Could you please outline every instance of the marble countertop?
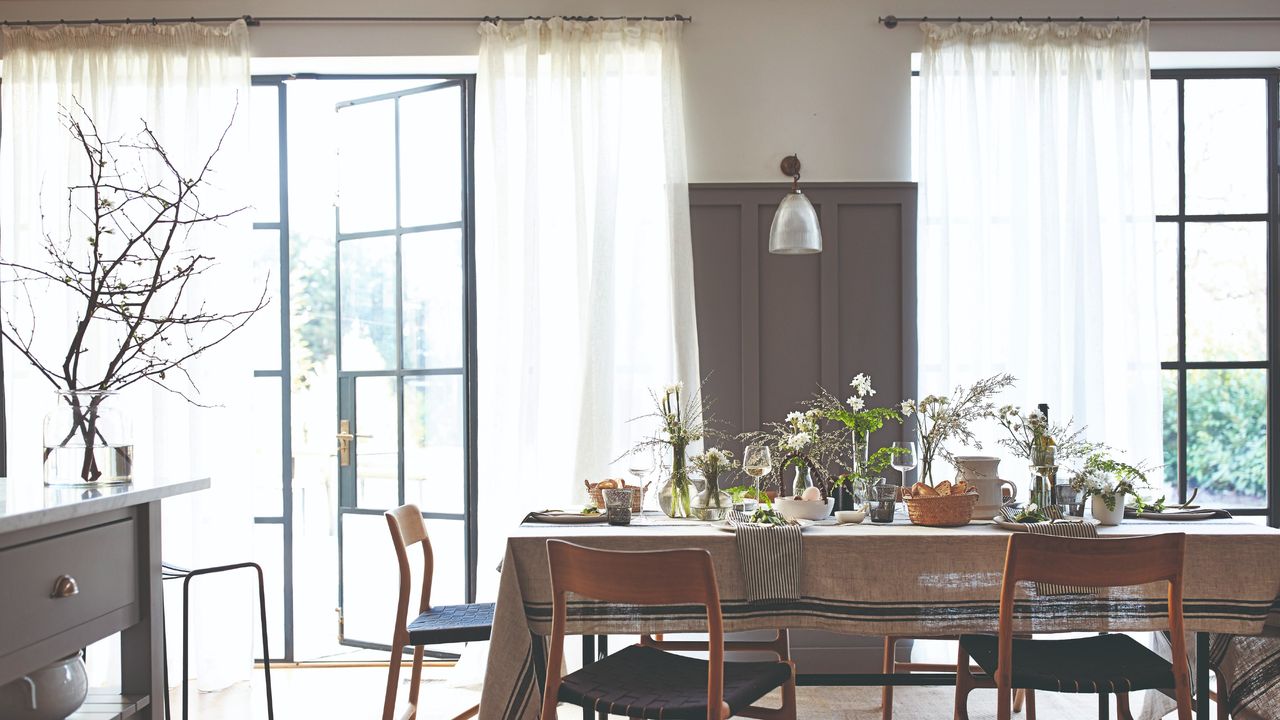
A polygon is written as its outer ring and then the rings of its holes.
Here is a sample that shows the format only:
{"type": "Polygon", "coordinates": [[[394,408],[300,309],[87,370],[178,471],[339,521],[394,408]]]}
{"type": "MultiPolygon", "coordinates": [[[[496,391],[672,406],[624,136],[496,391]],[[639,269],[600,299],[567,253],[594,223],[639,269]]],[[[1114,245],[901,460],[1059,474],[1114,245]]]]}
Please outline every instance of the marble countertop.
{"type": "Polygon", "coordinates": [[[127,484],[92,487],[46,487],[40,478],[0,478],[0,533],[16,531],[154,501],[173,496],[206,489],[211,485],[208,478],[178,481],[154,481],[138,480],[127,484]]]}

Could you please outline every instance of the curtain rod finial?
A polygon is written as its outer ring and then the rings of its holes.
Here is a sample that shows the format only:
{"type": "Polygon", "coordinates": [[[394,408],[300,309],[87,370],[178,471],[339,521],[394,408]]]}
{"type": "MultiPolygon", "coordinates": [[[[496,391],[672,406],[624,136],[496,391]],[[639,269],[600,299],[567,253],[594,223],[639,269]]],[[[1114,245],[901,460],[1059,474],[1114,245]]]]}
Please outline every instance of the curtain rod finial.
{"type": "Polygon", "coordinates": [[[897,27],[899,23],[898,18],[894,15],[888,15],[880,18],[880,21],[883,26],[888,29],[893,29],[897,27]]]}

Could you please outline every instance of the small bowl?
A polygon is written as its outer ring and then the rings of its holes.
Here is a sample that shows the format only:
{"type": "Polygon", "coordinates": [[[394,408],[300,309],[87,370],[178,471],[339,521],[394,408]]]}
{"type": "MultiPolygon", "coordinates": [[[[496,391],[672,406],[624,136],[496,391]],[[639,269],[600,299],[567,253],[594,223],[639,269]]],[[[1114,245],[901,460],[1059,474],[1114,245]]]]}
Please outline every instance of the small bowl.
{"type": "Polygon", "coordinates": [[[839,510],[834,513],[837,521],[841,524],[855,524],[862,523],[867,514],[865,510],[839,510]]]}
{"type": "Polygon", "coordinates": [[[823,520],[830,516],[834,502],[834,498],[828,498],[824,501],[814,501],[796,500],[792,498],[778,498],[774,503],[774,508],[785,518],[789,520],[810,520],[814,521],[823,520]]]}

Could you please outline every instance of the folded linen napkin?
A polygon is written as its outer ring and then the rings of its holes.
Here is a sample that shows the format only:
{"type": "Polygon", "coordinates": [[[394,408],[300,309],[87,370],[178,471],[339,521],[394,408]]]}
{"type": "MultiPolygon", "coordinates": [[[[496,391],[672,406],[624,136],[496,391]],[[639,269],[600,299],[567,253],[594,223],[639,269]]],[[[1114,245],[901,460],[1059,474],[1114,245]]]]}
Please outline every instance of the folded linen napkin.
{"type": "Polygon", "coordinates": [[[735,538],[748,602],[762,602],[799,599],[803,561],[803,546],[801,528],[795,525],[785,526],[765,526],[742,522],[735,524],[735,538]]]}
{"type": "Polygon", "coordinates": [[[1169,519],[1182,520],[1188,515],[1201,519],[1229,519],[1233,518],[1232,514],[1225,509],[1199,508],[1180,509],[1176,508],[1167,508],[1163,511],[1145,510],[1140,513],[1134,508],[1126,507],[1125,514],[1126,519],[1140,518],[1151,519],[1169,519]],[[1200,518],[1203,513],[1206,517],[1200,518]]]}
{"type": "MultiPolygon", "coordinates": [[[[1027,525],[1028,531],[1034,534],[1079,538],[1091,538],[1095,540],[1098,536],[1096,527],[1093,523],[1077,522],[1051,522],[1047,523],[1031,523],[1027,525]]],[[[1044,596],[1093,594],[1097,592],[1097,588],[1061,585],[1036,582],[1036,591],[1038,595],[1044,596]]]]}

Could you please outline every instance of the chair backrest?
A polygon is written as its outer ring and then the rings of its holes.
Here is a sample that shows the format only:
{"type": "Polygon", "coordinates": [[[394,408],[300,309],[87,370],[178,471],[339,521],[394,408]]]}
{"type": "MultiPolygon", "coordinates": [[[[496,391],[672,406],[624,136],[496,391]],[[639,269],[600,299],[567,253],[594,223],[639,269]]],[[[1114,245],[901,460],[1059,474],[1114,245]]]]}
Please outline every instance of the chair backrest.
{"type": "Polygon", "coordinates": [[[558,540],[548,540],[547,546],[553,598],[553,623],[542,717],[554,717],[560,682],[559,670],[563,656],[563,643],[567,620],[566,594],[570,592],[585,598],[632,605],[693,604],[705,606],[708,623],[708,706],[710,716],[722,717],[724,645],[722,616],[717,582],[710,553],[703,549],[681,549],[657,551],[614,551],[593,549],[558,540]]]}
{"type": "Polygon", "coordinates": [[[419,614],[430,608],[430,598],[434,561],[432,548],[420,510],[416,505],[409,504],[384,512],[399,565],[399,589],[396,628],[406,627],[412,580],[412,574],[408,556],[408,548],[415,544],[421,543],[423,555],[423,565],[419,609],[419,614]]]}
{"type": "Polygon", "coordinates": [[[1176,678],[1179,668],[1186,672],[1186,653],[1183,622],[1183,583],[1186,535],[1180,533],[1128,538],[1084,539],[1022,533],[1011,534],[1008,544],[999,611],[999,651],[996,678],[998,687],[1007,687],[1011,681],[1012,638],[1013,634],[1012,619],[1018,581],[1029,581],[1081,587],[1107,587],[1134,586],[1163,581],[1168,583],[1168,612],[1176,678]]]}

